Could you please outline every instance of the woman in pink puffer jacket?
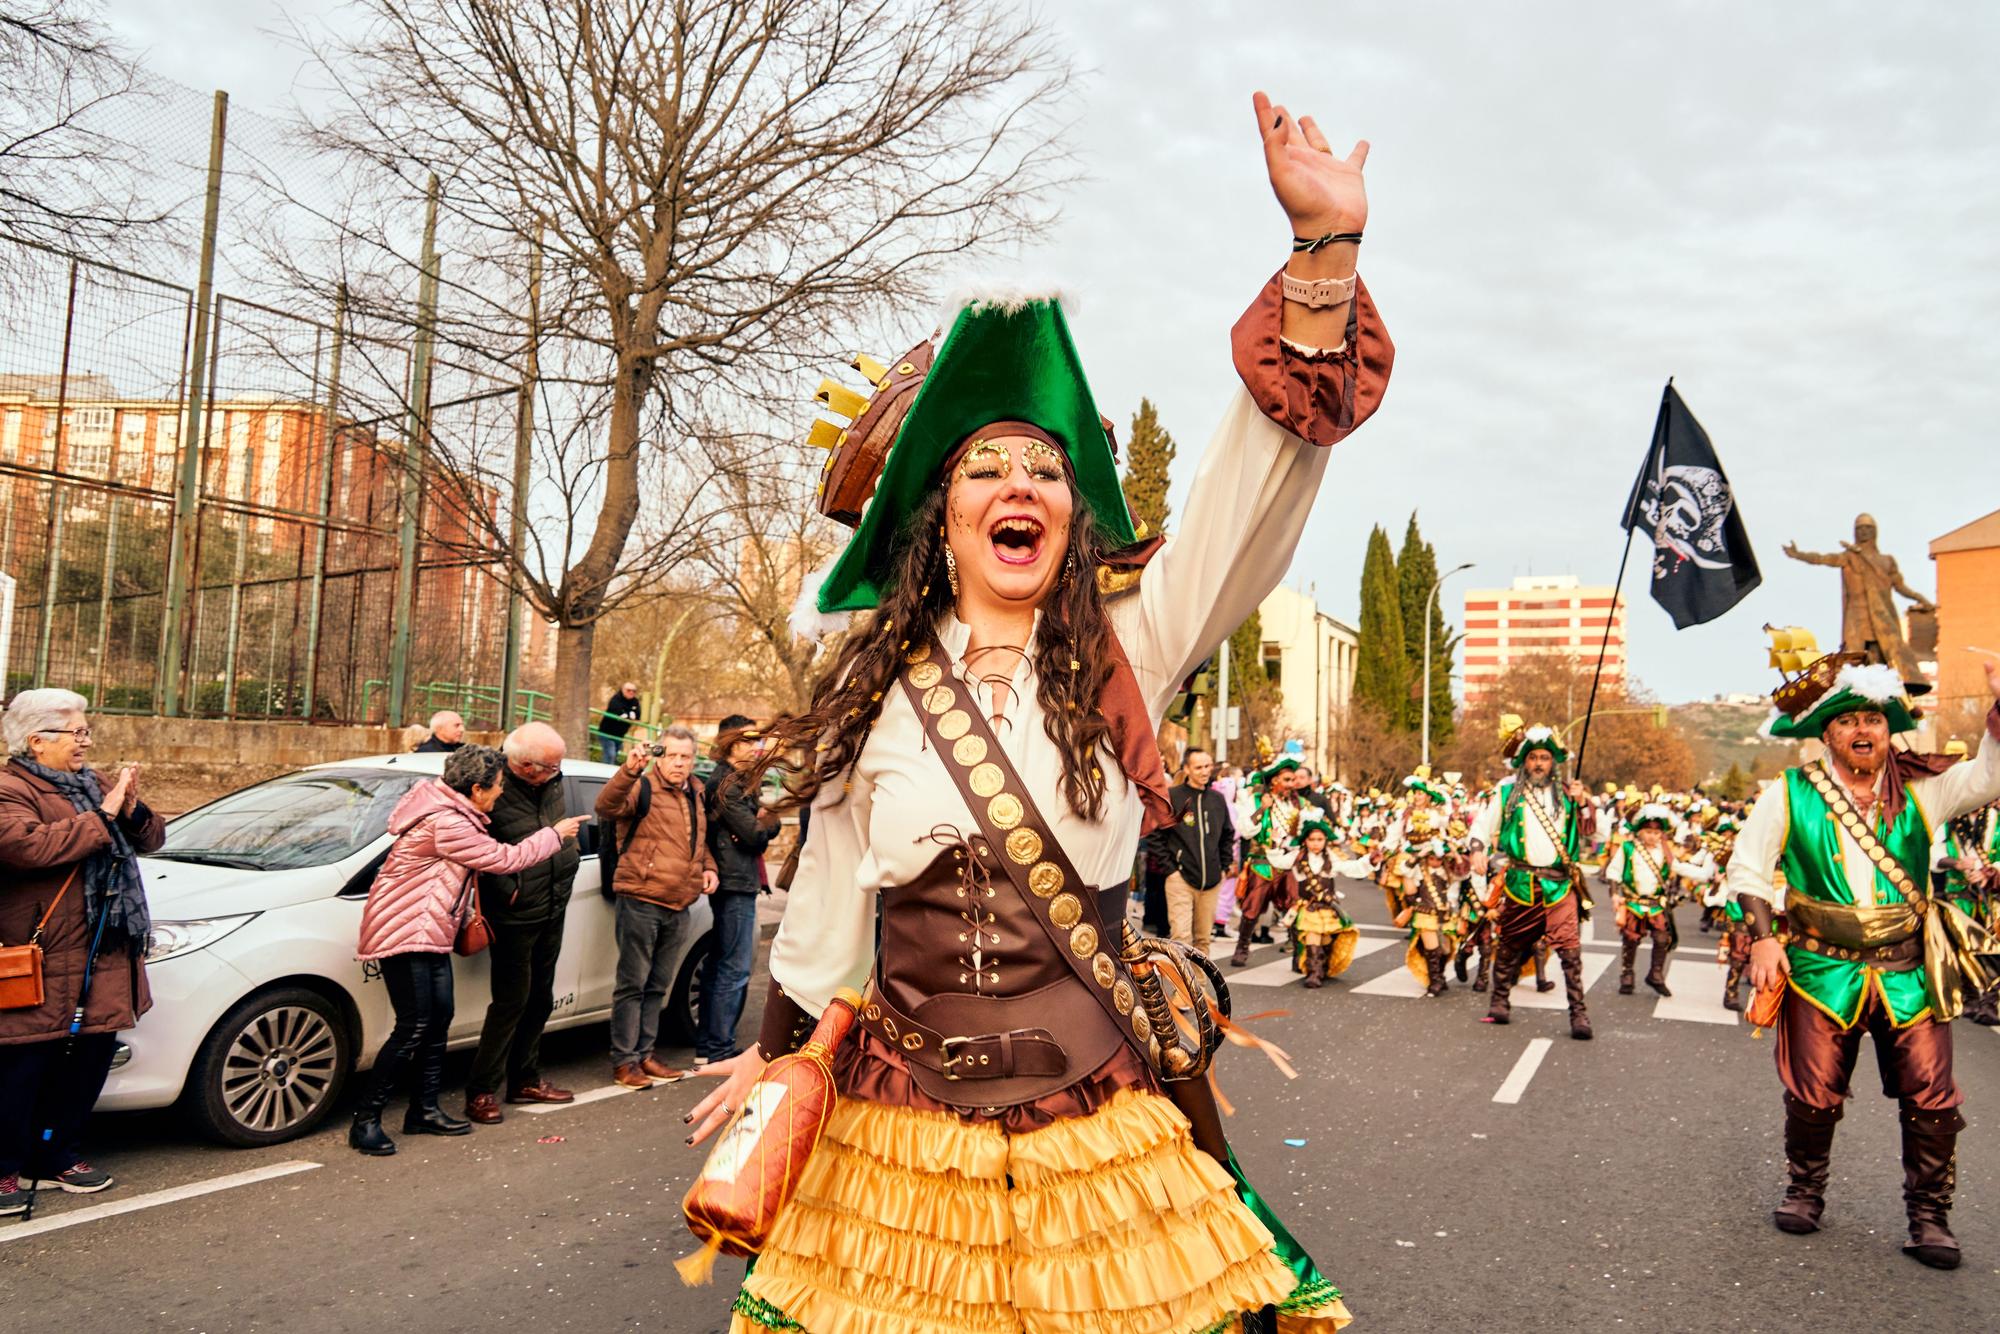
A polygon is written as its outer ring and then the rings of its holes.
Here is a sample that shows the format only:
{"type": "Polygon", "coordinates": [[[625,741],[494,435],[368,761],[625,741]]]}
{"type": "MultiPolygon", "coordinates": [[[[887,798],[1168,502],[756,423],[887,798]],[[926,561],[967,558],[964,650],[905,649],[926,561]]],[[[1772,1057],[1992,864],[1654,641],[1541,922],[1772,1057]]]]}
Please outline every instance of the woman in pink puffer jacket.
{"type": "Polygon", "coordinates": [[[488,815],[505,782],[505,761],[499,749],[467,745],[447,757],[442,778],[412,787],[392,812],[388,827],[396,838],[370,890],[360,923],[357,959],[378,962],[396,1017],[350,1128],[350,1146],[373,1156],[393,1155],[396,1146],[379,1124],[386,1102],[408,1073],[412,1094],[403,1132],[454,1135],[470,1134],[471,1122],[449,1116],[439,1104],[446,1040],[453,1013],[452,952],[457,929],[470,901],[469,885],[478,872],[513,874],[554,856],[581,823],[581,817],[567,818],[515,845],[499,843],[487,833],[488,815]]]}

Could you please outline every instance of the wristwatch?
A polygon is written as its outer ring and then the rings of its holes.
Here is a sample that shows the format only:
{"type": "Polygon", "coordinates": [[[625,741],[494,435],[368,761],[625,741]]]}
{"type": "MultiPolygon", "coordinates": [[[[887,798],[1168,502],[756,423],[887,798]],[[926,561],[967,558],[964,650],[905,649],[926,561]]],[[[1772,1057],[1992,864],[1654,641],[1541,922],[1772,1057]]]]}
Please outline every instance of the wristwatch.
{"type": "Polygon", "coordinates": [[[1283,299],[1301,304],[1313,309],[1336,307],[1352,299],[1356,289],[1356,275],[1343,278],[1328,278],[1312,281],[1302,280],[1287,273],[1280,276],[1283,299]]]}

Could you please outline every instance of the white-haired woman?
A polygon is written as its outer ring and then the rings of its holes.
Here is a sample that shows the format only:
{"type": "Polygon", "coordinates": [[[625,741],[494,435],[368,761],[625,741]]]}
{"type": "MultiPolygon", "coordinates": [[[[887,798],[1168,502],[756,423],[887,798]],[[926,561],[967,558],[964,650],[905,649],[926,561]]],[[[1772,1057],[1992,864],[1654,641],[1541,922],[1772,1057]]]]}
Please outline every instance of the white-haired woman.
{"type": "Polygon", "coordinates": [[[150,1006],[143,957],[151,922],[135,856],[162,845],[164,822],[140,800],[138,766],[124,766],[108,789],[86,760],[93,740],[84,696],[57,688],[18,693],[1,718],[8,760],[0,772],[0,943],[14,946],[37,940],[43,950],[44,999],[38,1006],[0,1010],[0,1217],[25,1211],[27,1182],[72,1193],[92,1193],[112,1185],[112,1177],[83,1160],[80,1133],[108,1073],[118,1031],[132,1026],[150,1006]],[[74,1042],[65,1042],[80,996],[84,997],[84,1021],[74,1042]]]}

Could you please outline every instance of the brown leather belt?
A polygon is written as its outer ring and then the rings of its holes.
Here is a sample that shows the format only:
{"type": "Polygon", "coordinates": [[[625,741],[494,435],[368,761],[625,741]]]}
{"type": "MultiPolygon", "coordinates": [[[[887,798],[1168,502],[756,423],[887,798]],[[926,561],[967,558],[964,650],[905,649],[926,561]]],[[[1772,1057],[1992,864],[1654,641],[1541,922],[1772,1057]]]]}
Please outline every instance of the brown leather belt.
{"type": "Polygon", "coordinates": [[[1923,938],[1916,934],[1904,940],[1884,945],[1856,948],[1838,945],[1802,931],[1793,930],[1793,943],[1803,950],[1831,959],[1860,963],[1884,971],[1907,971],[1920,967],[1923,957],[1923,938]]]}
{"type": "Polygon", "coordinates": [[[1001,1079],[1019,1076],[1051,1076],[1064,1074],[1069,1064],[1067,1052],[1045,1028],[1027,1027],[976,1035],[946,1035],[921,1023],[895,1006],[872,981],[858,1015],[863,1026],[902,1054],[905,1059],[937,1071],[948,1081],[1001,1079]]]}

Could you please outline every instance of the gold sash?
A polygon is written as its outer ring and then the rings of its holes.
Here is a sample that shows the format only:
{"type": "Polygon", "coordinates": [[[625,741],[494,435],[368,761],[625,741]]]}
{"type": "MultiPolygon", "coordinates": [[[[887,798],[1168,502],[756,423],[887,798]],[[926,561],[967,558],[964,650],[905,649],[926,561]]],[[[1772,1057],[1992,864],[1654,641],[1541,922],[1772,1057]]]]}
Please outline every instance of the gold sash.
{"type": "Polygon", "coordinates": [[[1795,890],[1788,893],[1785,910],[1788,921],[1798,930],[1842,948],[1854,950],[1878,948],[1906,941],[1921,931],[1924,939],[1923,966],[1926,988],[1935,1019],[1947,1023],[1961,1014],[1967,1000],[1994,985],[1995,971],[1982,956],[2000,956],[2000,939],[1947,899],[1920,900],[1926,911],[1911,902],[1863,907],[1828,903],[1806,897],[1795,890]]]}

